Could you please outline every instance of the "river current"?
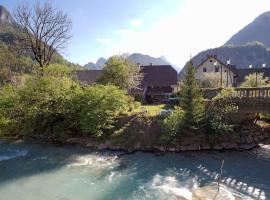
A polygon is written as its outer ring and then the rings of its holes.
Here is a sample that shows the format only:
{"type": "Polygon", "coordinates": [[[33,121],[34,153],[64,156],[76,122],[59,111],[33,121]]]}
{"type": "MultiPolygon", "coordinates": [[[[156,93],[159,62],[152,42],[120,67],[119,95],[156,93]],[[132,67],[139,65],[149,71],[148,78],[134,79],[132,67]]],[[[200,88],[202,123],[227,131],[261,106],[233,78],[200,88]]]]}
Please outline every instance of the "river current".
{"type": "Polygon", "coordinates": [[[216,193],[216,199],[248,199],[270,200],[270,150],[266,148],[257,149],[250,151],[210,152],[169,153],[163,155],[151,153],[144,153],[140,152],[124,155],[123,152],[96,151],[76,146],[60,146],[44,144],[35,144],[16,141],[2,141],[0,143],[0,200],[123,200],[184,200],[213,199],[213,194],[216,193]],[[217,192],[217,185],[222,159],[224,164],[219,192],[217,192]]]}

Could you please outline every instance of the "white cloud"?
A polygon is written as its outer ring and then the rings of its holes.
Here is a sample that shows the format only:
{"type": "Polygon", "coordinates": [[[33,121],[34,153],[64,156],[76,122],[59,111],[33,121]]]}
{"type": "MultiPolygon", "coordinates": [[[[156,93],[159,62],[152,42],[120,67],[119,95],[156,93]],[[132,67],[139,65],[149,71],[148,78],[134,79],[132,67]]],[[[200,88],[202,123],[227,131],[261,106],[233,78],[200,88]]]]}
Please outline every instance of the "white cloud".
{"type": "Polygon", "coordinates": [[[134,19],[130,20],[130,25],[133,27],[140,27],[142,25],[142,21],[139,19],[134,19]]]}
{"type": "Polygon", "coordinates": [[[202,1],[194,0],[186,0],[183,6],[176,12],[172,13],[167,9],[168,16],[155,22],[153,22],[151,26],[144,30],[138,30],[134,28],[141,25],[139,21],[133,20],[133,27],[129,29],[121,29],[117,30],[120,40],[106,51],[115,54],[126,52],[132,53],[134,52],[138,52],[156,56],[164,55],[167,59],[181,68],[189,58],[190,54],[195,55],[201,51],[223,45],[230,37],[250,22],[256,17],[263,12],[270,10],[269,0],[206,0],[202,1]]]}

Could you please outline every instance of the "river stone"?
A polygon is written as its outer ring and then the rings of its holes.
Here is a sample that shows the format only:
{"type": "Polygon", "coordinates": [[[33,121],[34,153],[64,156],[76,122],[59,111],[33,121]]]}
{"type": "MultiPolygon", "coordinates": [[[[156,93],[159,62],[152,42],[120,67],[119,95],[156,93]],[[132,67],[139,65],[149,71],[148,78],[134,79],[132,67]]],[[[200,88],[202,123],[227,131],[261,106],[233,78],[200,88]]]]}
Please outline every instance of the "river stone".
{"type": "Polygon", "coordinates": [[[220,187],[220,191],[218,193],[217,188],[217,186],[202,186],[204,187],[199,187],[199,188],[194,190],[192,194],[192,200],[214,200],[212,199],[219,200],[242,200],[242,198],[236,197],[225,187],[220,187]]]}

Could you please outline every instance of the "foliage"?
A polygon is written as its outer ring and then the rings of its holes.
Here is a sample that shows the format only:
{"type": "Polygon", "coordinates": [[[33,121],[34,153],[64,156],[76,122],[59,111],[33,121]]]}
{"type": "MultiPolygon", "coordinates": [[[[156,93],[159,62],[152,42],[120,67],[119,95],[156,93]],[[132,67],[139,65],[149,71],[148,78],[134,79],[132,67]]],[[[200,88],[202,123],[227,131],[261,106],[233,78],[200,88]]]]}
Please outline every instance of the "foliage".
{"type": "Polygon", "coordinates": [[[0,135],[5,135],[5,134],[10,132],[11,133],[13,132],[13,128],[17,127],[15,126],[17,117],[19,114],[19,112],[16,112],[19,110],[18,95],[19,94],[14,93],[14,91],[11,85],[6,85],[5,87],[1,88],[0,93],[0,135]]]}
{"type": "Polygon", "coordinates": [[[20,31],[23,33],[19,37],[22,47],[27,51],[31,50],[32,54],[39,65],[40,68],[42,68],[49,65],[52,59],[52,56],[64,48],[67,42],[71,37],[71,29],[72,23],[68,16],[62,11],[58,9],[53,7],[51,3],[48,1],[44,3],[37,2],[34,6],[22,5],[18,7],[15,13],[15,22],[21,27],[20,31]]]}
{"type": "Polygon", "coordinates": [[[244,87],[262,87],[270,85],[267,82],[267,80],[269,79],[265,78],[264,73],[252,73],[245,77],[245,79],[241,86],[244,87]],[[256,78],[257,76],[257,80],[256,82],[256,78]]]}
{"type": "Polygon", "coordinates": [[[213,101],[207,110],[207,116],[210,127],[211,132],[216,133],[222,134],[227,133],[232,133],[234,130],[237,123],[236,119],[232,115],[236,114],[238,109],[236,105],[232,102],[228,100],[224,99],[218,99],[214,101],[213,101]]]}
{"type": "Polygon", "coordinates": [[[7,46],[1,43],[0,44],[0,86],[10,81],[10,76],[11,66],[14,62],[15,58],[13,54],[7,46]]]}
{"type": "Polygon", "coordinates": [[[74,99],[72,103],[76,110],[79,114],[79,121],[81,129],[85,133],[89,133],[93,135],[98,136],[102,135],[104,129],[109,129],[113,128],[112,124],[113,124],[116,118],[122,113],[128,110],[128,106],[129,98],[125,93],[114,86],[110,85],[105,86],[101,85],[97,85],[93,86],[84,88],[83,92],[74,99]]]}
{"type": "Polygon", "coordinates": [[[161,140],[167,144],[169,144],[173,142],[180,137],[181,133],[181,128],[183,124],[184,111],[179,107],[176,107],[174,111],[168,116],[164,119],[161,126],[162,126],[162,136],[161,140]]]}
{"type": "Polygon", "coordinates": [[[205,105],[204,104],[202,95],[196,79],[195,78],[195,69],[192,62],[190,60],[188,70],[181,89],[180,94],[180,107],[184,110],[183,123],[183,129],[188,132],[196,132],[199,128],[200,123],[202,120],[204,116],[205,105]]]}
{"type": "Polygon", "coordinates": [[[214,97],[207,110],[206,118],[211,132],[216,133],[221,133],[219,134],[226,133],[232,133],[234,130],[236,126],[237,122],[236,118],[234,117],[238,110],[238,108],[232,100],[231,97],[235,89],[231,88],[225,88],[215,97],[214,97]]]}
{"type": "Polygon", "coordinates": [[[142,78],[142,75],[138,66],[130,62],[127,58],[120,56],[111,56],[105,64],[104,68],[102,69],[104,70],[103,74],[98,81],[99,83],[104,84],[112,84],[124,90],[128,90],[135,89],[139,85],[142,78]]]}
{"type": "Polygon", "coordinates": [[[39,70],[41,70],[43,75],[45,76],[58,77],[67,77],[71,76],[72,70],[65,65],[61,64],[52,64],[45,68],[39,70]]]}
{"type": "Polygon", "coordinates": [[[220,86],[220,74],[218,73],[213,72],[211,73],[203,73],[202,77],[200,81],[200,84],[202,88],[216,88],[220,86]]]}
{"type": "Polygon", "coordinates": [[[0,95],[0,133],[5,134],[15,134],[32,136],[39,135],[46,137],[50,137],[67,136],[74,133],[78,134],[82,133],[94,136],[100,136],[103,132],[103,130],[111,128],[114,121],[119,115],[127,109],[132,101],[123,91],[114,86],[109,85],[107,86],[90,86],[83,88],[67,76],[63,66],[57,66],[55,65],[44,72],[45,75],[41,77],[32,76],[27,78],[25,84],[19,87],[13,87],[10,85],[5,85],[2,89],[0,95]],[[51,73],[51,70],[56,68],[59,69],[51,73]]]}
{"type": "Polygon", "coordinates": [[[231,97],[232,97],[232,96],[235,91],[235,89],[233,87],[230,87],[222,89],[220,93],[217,93],[219,94],[212,99],[214,100],[218,100],[227,99],[231,97]]]}

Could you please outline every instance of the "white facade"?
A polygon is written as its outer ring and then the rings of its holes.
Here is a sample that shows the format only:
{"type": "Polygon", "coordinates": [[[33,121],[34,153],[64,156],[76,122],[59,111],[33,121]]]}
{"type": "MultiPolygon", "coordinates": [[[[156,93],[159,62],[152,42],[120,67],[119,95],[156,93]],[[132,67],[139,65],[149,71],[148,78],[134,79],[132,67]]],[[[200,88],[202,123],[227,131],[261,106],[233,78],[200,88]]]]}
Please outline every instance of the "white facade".
{"type": "Polygon", "coordinates": [[[219,79],[216,87],[230,87],[234,85],[235,83],[236,74],[230,69],[232,67],[229,65],[227,65],[223,63],[214,56],[208,56],[208,58],[202,62],[199,66],[196,67],[196,72],[195,76],[197,80],[203,80],[205,75],[208,74],[216,77],[216,79],[219,79]]]}

